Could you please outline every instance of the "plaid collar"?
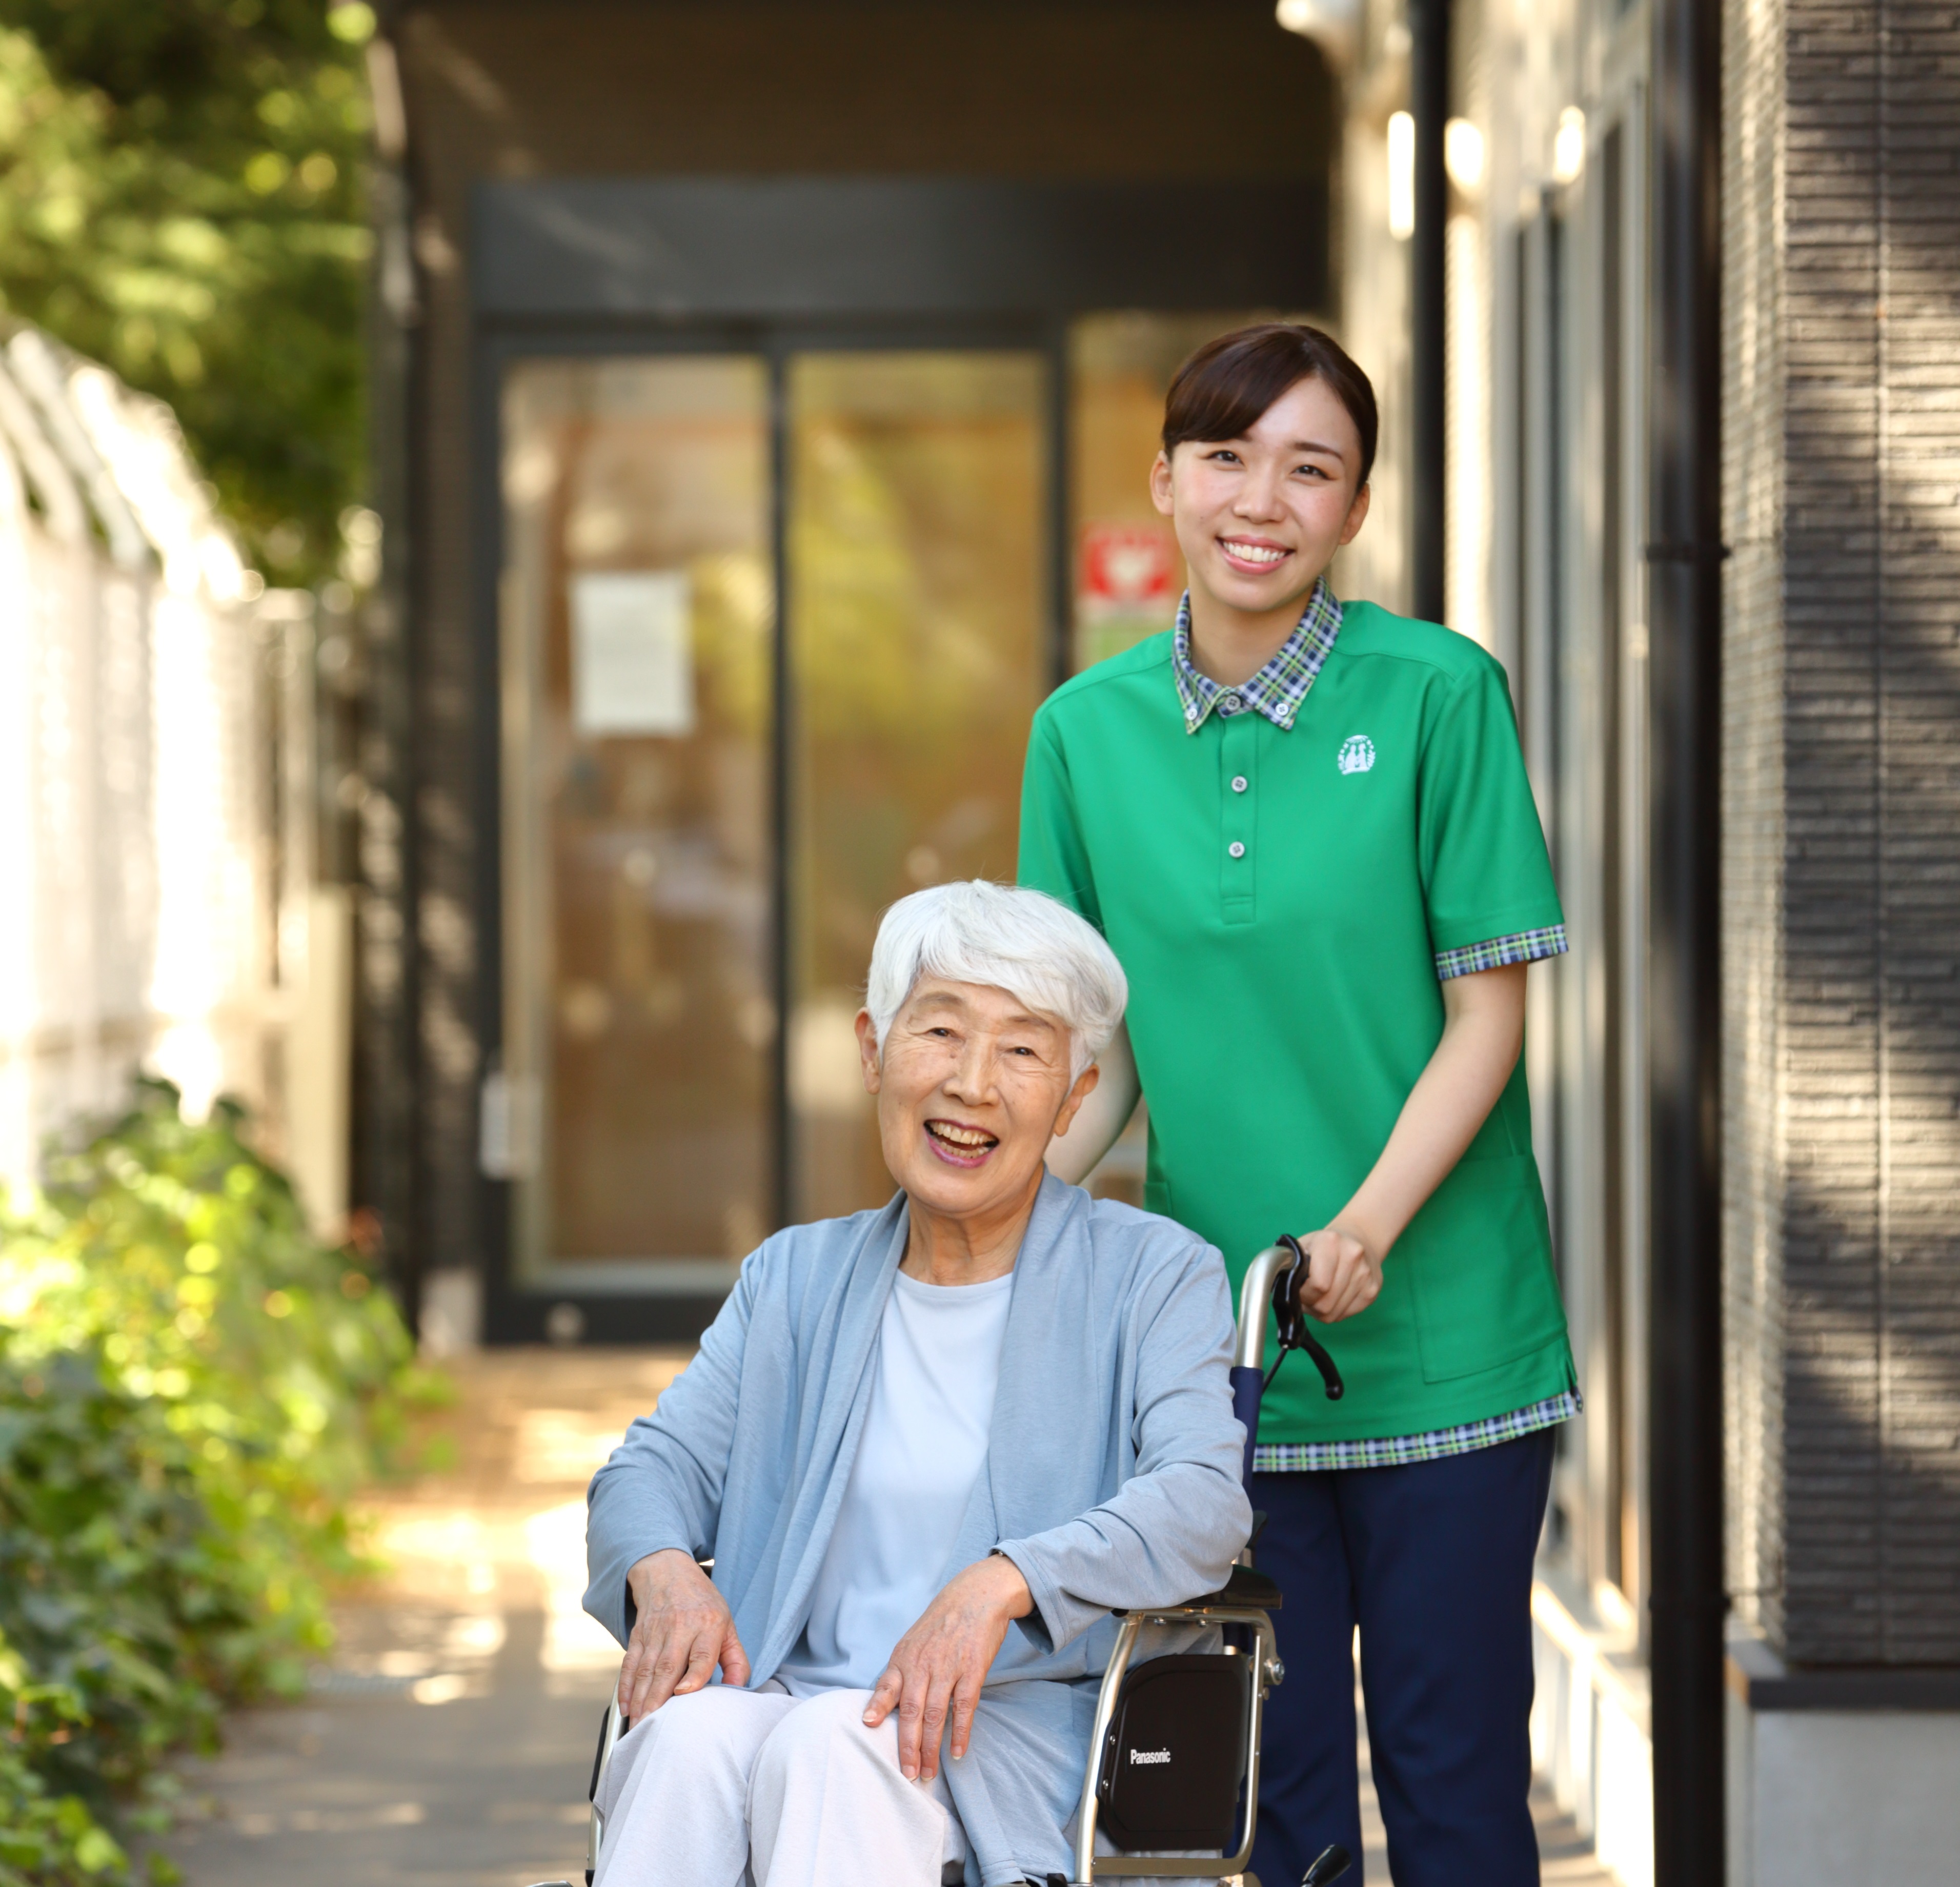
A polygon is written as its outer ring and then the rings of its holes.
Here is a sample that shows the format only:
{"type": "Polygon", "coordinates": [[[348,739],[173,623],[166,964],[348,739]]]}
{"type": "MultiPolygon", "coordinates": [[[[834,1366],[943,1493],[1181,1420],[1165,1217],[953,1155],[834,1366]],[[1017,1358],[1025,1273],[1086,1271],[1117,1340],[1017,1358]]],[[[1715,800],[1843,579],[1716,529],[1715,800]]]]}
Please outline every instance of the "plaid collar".
{"type": "Polygon", "coordinates": [[[1198,732],[1215,708],[1222,717],[1231,717],[1246,709],[1255,710],[1283,731],[1290,729],[1304,699],[1335,645],[1342,619],[1341,606],[1324,576],[1317,581],[1297,625],[1281,648],[1255,676],[1238,688],[1227,689],[1197,670],[1190,660],[1190,597],[1185,592],[1176,617],[1172,668],[1188,733],[1198,732]]]}

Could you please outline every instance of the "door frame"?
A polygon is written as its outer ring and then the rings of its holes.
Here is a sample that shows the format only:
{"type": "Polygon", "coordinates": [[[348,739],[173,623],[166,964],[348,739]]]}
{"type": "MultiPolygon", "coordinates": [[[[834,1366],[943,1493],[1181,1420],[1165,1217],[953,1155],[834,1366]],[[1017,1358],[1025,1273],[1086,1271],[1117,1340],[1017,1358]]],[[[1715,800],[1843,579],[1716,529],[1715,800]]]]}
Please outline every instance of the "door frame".
{"type": "MultiPolygon", "coordinates": [[[[1013,352],[1038,355],[1045,368],[1042,519],[1046,685],[1052,689],[1068,674],[1072,600],[1070,557],[1068,328],[1065,320],[1001,317],[991,319],[651,323],[549,321],[501,323],[480,333],[473,366],[473,434],[490,447],[473,455],[473,584],[474,821],[480,847],[476,906],[479,984],[476,1025],[483,1061],[477,1088],[501,1061],[505,1034],[504,761],[501,676],[504,521],[501,473],[503,390],[509,370],[529,360],[739,355],[762,361],[768,378],[769,554],[775,603],[771,627],[772,708],[769,734],[770,985],[778,1020],[768,1071],[769,1229],[785,1224],[793,1157],[788,1082],[793,921],[791,733],[796,722],[788,546],[791,501],[788,385],[791,361],[810,354],[872,351],[1013,352]]],[[[712,1320],[722,1299],[693,1291],[549,1290],[530,1286],[517,1274],[511,1180],[484,1173],[479,1158],[476,1183],[485,1257],[484,1335],[493,1344],[546,1341],[552,1315],[571,1306],[583,1340],[632,1343],[692,1340],[712,1320]]]]}

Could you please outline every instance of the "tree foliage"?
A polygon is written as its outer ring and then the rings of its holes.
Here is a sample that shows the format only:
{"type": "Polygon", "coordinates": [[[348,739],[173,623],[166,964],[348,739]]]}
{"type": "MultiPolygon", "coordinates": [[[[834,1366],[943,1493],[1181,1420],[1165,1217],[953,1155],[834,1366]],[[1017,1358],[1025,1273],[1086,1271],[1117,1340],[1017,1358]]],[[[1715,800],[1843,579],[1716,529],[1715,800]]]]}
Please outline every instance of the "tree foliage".
{"type": "Polygon", "coordinates": [[[0,308],[31,320],[171,405],[253,557],[275,582],[310,581],[330,570],[338,546],[337,519],[363,487],[364,282],[371,240],[362,198],[368,113],[361,49],[374,24],[368,5],[291,0],[0,0],[0,308]]]}
{"type": "Polygon", "coordinates": [[[215,1744],[221,1710],[251,1697],[298,1689],[305,1661],[328,1643],[322,1580],[353,1567],[343,1501],[389,1447],[413,1383],[407,1336],[390,1300],[355,1259],[311,1240],[290,1186],[240,1138],[239,1115],[222,1107],[202,1125],[183,1122],[167,1086],[145,1083],[131,1114],[78,1151],[52,1160],[46,1190],[0,1211],[0,1887],[59,1887],[126,1872],[127,1836],[157,1823],[170,1780],[158,1765],[172,1749],[215,1744]]]}

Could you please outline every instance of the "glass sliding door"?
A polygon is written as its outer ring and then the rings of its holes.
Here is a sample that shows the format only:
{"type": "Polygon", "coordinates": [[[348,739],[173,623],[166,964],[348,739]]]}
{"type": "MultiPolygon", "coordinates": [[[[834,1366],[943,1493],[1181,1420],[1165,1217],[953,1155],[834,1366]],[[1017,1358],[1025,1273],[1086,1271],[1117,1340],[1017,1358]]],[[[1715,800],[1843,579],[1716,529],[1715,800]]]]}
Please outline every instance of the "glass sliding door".
{"type": "Polygon", "coordinates": [[[792,727],[789,1076],[794,1216],[813,1219],[882,1203],[891,1195],[852,1029],[879,916],[897,896],[945,880],[983,876],[1010,881],[1015,869],[1020,771],[1030,720],[1048,684],[1045,361],[1034,352],[879,352],[799,355],[788,363],[788,632],[792,727]]]}
{"type": "MultiPolygon", "coordinates": [[[[1065,636],[1076,665],[1166,625],[1182,572],[1147,489],[1164,382],[1188,348],[1233,318],[1120,316],[1079,322],[1069,346],[792,347],[777,336],[748,352],[537,355],[508,361],[501,379],[501,1045],[483,1087],[482,1168],[506,1192],[511,1290],[558,1329],[609,1333],[600,1299],[714,1300],[733,1282],[737,1263],[775,1226],[881,1204],[891,1194],[853,1030],[878,920],[895,899],[955,877],[1013,878],[1025,742],[1065,636]],[[1058,415],[1068,436],[1065,492],[1054,488],[1058,415]]],[[[1143,1165],[1141,1119],[1098,1185],[1134,1193],[1143,1165]]]]}
{"type": "Polygon", "coordinates": [[[485,1167],[512,1183],[513,1279],[521,1290],[712,1294],[769,1228],[775,1127],[771,708],[773,616],[768,372],[759,358],[686,356],[521,361],[504,386],[504,554],[501,609],[504,1006],[502,1065],[485,1092],[485,1167]]]}

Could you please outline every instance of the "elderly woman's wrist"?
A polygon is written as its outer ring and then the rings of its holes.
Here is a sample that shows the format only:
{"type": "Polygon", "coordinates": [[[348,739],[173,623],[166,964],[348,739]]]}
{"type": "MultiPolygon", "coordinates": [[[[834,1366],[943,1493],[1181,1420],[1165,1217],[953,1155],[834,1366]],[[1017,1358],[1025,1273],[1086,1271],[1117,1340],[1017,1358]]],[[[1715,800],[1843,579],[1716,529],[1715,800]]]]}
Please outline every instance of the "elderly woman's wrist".
{"type": "Polygon", "coordinates": [[[1032,1592],[1025,1574],[1010,1556],[997,1546],[983,1564],[998,1582],[1010,1618],[1023,1618],[1036,1609],[1032,1592]]]}
{"type": "Polygon", "coordinates": [[[663,1575],[679,1573],[683,1566],[692,1569],[697,1564],[692,1553],[684,1548],[660,1548],[644,1554],[629,1566],[626,1576],[628,1586],[637,1586],[663,1575]]]}

